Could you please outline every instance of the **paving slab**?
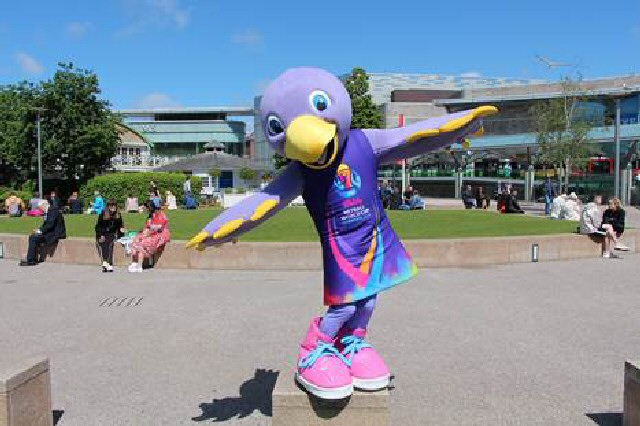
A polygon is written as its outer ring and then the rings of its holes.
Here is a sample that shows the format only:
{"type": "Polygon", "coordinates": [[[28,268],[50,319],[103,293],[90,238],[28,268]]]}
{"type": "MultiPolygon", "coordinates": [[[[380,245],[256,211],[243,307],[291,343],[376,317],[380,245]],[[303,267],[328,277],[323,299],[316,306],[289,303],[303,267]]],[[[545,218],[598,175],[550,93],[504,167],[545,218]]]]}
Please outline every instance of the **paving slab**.
{"type": "MultiPolygon", "coordinates": [[[[283,365],[294,365],[298,346],[312,316],[323,312],[320,272],[160,270],[128,275],[122,267],[112,274],[102,274],[97,266],[47,264],[20,269],[13,260],[0,263],[0,363],[10,363],[41,354],[51,359],[53,408],[58,414],[58,426],[127,425],[141,426],[210,424],[269,425],[272,413],[271,394],[283,365]]],[[[390,425],[605,425],[622,419],[624,360],[640,358],[640,293],[638,289],[639,255],[626,254],[622,260],[589,259],[453,269],[422,270],[415,279],[381,295],[370,329],[370,340],[386,359],[396,377],[390,396],[390,425]]]]}

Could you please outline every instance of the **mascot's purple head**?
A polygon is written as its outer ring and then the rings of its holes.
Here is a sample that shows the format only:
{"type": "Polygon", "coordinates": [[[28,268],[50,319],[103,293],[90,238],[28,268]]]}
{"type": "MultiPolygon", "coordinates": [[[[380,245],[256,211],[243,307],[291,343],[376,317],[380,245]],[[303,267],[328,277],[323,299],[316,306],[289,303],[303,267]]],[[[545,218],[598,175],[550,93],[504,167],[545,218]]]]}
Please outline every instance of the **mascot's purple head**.
{"type": "Polygon", "coordinates": [[[349,132],[352,115],[350,98],[343,84],[336,76],[322,69],[309,67],[301,67],[287,70],[272,82],[266,89],[262,98],[260,109],[261,124],[268,141],[275,150],[290,159],[299,161],[309,168],[321,169],[330,166],[334,161],[349,132]]]}

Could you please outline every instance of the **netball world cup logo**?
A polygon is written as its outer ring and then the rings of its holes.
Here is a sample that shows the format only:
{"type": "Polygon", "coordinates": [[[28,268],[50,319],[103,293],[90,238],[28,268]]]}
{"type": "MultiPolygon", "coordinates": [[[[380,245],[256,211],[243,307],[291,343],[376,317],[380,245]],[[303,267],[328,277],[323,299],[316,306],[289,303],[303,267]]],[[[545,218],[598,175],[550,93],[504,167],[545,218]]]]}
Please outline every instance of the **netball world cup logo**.
{"type": "Polygon", "coordinates": [[[338,167],[336,176],[334,182],[334,186],[336,187],[343,197],[348,198],[353,197],[357,193],[361,186],[361,177],[356,171],[351,169],[347,164],[340,164],[338,167]]]}

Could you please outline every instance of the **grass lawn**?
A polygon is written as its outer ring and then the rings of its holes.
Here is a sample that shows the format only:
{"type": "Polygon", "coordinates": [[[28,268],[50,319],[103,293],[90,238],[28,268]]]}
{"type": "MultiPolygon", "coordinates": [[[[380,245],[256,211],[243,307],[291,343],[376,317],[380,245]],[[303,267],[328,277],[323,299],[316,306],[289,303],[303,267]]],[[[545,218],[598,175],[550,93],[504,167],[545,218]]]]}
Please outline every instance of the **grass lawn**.
{"type": "MultiPolygon", "coordinates": [[[[574,232],[578,223],[569,221],[554,221],[543,218],[521,215],[500,215],[494,212],[465,210],[428,210],[426,211],[390,211],[389,215],[395,229],[402,238],[409,239],[462,238],[469,237],[531,235],[539,235],[574,232]]],[[[305,207],[291,207],[282,211],[268,221],[242,237],[242,241],[317,241],[318,237],[305,207]]],[[[197,233],[216,215],[220,213],[220,209],[205,209],[193,211],[180,210],[168,212],[171,233],[174,240],[187,240],[197,233]]],[[[65,215],[68,237],[94,237],[95,215],[65,215]]],[[[0,222],[0,233],[28,233],[42,223],[42,218],[15,218],[1,217],[0,222]]],[[[140,230],[147,215],[142,214],[124,214],[124,223],[128,230],[140,230]]]]}

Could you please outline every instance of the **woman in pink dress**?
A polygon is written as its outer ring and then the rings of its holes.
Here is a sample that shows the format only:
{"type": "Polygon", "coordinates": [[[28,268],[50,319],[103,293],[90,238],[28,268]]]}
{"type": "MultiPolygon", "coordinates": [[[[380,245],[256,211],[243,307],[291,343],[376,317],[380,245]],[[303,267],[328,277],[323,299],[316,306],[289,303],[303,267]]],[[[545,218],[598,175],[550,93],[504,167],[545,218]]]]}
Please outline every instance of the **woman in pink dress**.
{"type": "Polygon", "coordinates": [[[152,201],[148,200],[145,204],[145,206],[149,212],[149,218],[145,224],[143,231],[137,235],[132,244],[132,264],[128,267],[129,272],[143,272],[142,263],[145,258],[149,258],[159,251],[164,245],[170,241],[170,236],[168,224],[168,219],[161,209],[158,209],[152,201]]]}

